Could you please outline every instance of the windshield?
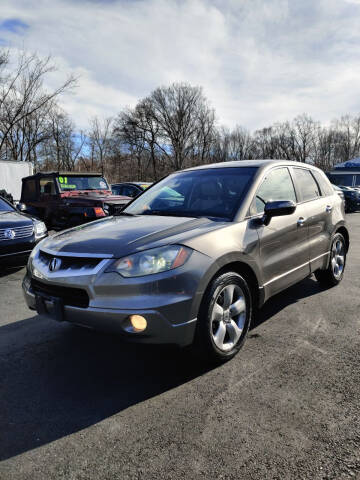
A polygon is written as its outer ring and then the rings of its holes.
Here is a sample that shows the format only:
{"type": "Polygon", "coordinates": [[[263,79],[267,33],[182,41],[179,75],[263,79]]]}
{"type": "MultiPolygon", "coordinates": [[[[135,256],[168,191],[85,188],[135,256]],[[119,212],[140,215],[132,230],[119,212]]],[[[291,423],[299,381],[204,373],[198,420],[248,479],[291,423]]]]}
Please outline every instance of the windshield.
{"type": "Polygon", "coordinates": [[[146,191],[125,209],[125,213],[136,215],[170,215],[196,217],[211,217],[232,220],[240,204],[257,169],[256,167],[246,167],[230,168],[218,168],[187,171],[170,175],[146,191]]]}
{"type": "Polygon", "coordinates": [[[58,185],[62,191],[75,190],[109,190],[109,186],[104,178],[100,176],[74,176],[68,175],[66,176],[61,176],[57,177],[58,185]]]}
{"type": "Polygon", "coordinates": [[[1,198],[0,199],[0,213],[3,212],[9,212],[14,211],[14,208],[11,206],[5,201],[1,198]]]}

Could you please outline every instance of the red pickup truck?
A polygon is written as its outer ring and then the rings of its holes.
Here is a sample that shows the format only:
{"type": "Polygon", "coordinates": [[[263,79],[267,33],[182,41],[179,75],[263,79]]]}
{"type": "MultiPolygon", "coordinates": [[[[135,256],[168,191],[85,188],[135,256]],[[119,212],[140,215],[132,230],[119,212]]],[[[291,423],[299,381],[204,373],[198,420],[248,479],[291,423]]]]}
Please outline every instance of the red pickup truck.
{"type": "Polygon", "coordinates": [[[48,173],[39,173],[23,178],[22,182],[21,205],[22,210],[43,220],[49,228],[61,229],[77,225],[120,212],[131,199],[130,197],[112,195],[111,190],[106,180],[101,174],[97,173],[52,172],[48,173]]]}

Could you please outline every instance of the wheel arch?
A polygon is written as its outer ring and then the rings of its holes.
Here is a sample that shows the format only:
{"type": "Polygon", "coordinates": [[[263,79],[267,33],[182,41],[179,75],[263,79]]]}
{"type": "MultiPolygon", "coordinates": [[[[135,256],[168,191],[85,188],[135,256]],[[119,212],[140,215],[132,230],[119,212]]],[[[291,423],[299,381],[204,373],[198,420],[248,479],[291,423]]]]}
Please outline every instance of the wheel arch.
{"type": "Polygon", "coordinates": [[[253,300],[253,308],[259,308],[264,302],[264,290],[260,285],[259,278],[254,268],[245,261],[238,258],[234,258],[230,255],[226,260],[224,259],[221,263],[217,262],[209,270],[205,276],[202,286],[193,307],[194,316],[198,315],[203,299],[213,280],[218,276],[226,272],[233,271],[239,274],[248,282],[253,300]]]}

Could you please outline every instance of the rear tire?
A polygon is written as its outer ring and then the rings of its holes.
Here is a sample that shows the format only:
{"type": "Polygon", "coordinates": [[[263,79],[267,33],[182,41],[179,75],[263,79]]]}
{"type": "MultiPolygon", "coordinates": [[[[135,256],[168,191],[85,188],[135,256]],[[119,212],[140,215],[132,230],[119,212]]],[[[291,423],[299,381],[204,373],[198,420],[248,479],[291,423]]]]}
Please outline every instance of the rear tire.
{"type": "Polygon", "coordinates": [[[198,319],[194,345],[195,353],[201,357],[205,361],[213,363],[220,363],[229,360],[235,356],[243,345],[251,322],[252,314],[252,296],[248,285],[245,279],[235,272],[226,272],[215,278],[210,285],[204,295],[200,309],[198,319]]]}
{"type": "Polygon", "coordinates": [[[318,270],[315,272],[315,276],[318,282],[322,285],[326,287],[330,287],[338,285],[342,280],[345,268],[346,260],[346,243],[344,237],[340,233],[336,233],[332,241],[330,252],[330,257],[328,266],[326,270],[318,270]]]}

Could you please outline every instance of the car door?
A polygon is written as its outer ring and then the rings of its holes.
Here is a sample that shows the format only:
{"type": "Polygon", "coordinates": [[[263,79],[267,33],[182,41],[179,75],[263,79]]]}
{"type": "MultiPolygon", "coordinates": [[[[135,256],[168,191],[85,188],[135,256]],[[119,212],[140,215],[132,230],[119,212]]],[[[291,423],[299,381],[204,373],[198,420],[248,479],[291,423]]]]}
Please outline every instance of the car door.
{"type": "Polygon", "coordinates": [[[305,208],[304,216],[306,220],[309,242],[309,253],[310,267],[312,272],[325,266],[327,262],[333,228],[334,200],[334,192],[326,188],[327,184],[321,177],[320,172],[309,170],[311,169],[300,167],[295,167],[292,170],[296,187],[301,205],[305,208]]]}
{"type": "MultiPolygon", "coordinates": [[[[294,213],[290,215],[273,217],[268,225],[258,222],[257,230],[260,244],[260,264],[263,274],[263,281],[266,297],[273,295],[294,283],[304,278],[310,273],[309,260],[309,249],[307,229],[304,224],[305,208],[301,205],[297,205],[294,213]]],[[[252,213],[261,217],[264,211],[265,203],[269,201],[285,200],[297,203],[297,198],[291,175],[287,167],[277,167],[266,174],[255,195],[252,206],[252,213]]]]}

